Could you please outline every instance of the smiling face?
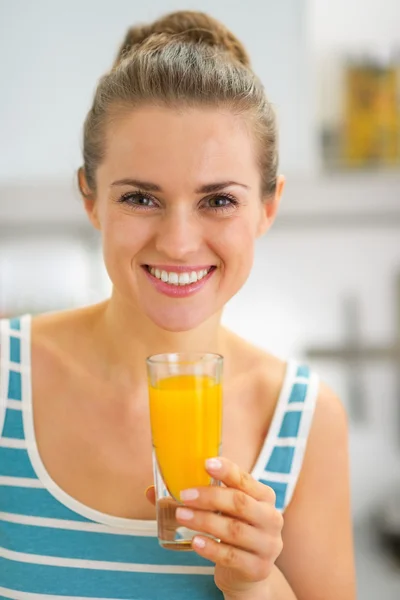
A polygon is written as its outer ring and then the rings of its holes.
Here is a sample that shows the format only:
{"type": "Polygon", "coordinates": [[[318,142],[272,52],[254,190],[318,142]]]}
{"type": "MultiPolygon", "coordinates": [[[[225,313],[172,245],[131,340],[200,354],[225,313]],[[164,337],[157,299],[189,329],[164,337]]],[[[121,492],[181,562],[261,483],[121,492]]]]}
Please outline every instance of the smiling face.
{"type": "Polygon", "coordinates": [[[244,118],[216,109],[194,109],[176,110],[160,107],[141,107],[109,125],[105,157],[97,171],[97,187],[95,201],[85,200],[86,208],[93,223],[102,233],[105,264],[114,288],[114,296],[130,306],[138,314],[145,315],[158,326],[168,331],[183,331],[195,328],[222,309],[226,303],[244,284],[251,270],[255,238],[264,232],[272,221],[280,193],[265,203],[260,200],[261,179],[257,164],[255,144],[244,118]]]}

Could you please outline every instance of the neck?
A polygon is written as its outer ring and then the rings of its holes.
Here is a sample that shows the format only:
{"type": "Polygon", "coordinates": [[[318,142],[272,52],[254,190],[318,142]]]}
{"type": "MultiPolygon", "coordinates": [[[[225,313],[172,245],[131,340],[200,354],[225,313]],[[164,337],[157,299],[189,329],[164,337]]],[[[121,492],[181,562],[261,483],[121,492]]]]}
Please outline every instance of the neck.
{"type": "Polygon", "coordinates": [[[104,364],[108,377],[112,379],[117,378],[121,381],[122,374],[130,381],[145,383],[146,379],[146,370],[145,361],[148,356],[161,353],[182,352],[211,352],[224,354],[224,345],[225,333],[220,324],[221,313],[214,315],[195,329],[181,332],[173,332],[162,329],[156,325],[142,313],[134,309],[114,294],[110,299],[101,306],[94,339],[94,343],[105,349],[104,364]]]}

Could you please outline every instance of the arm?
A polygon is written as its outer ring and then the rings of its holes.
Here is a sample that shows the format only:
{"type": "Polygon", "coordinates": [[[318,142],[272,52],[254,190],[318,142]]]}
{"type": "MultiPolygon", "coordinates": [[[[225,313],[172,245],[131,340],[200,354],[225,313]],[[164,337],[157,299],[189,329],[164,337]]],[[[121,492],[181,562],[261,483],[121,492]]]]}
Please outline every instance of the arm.
{"type": "Polygon", "coordinates": [[[293,498],[284,515],[283,548],[268,579],[260,583],[250,596],[225,596],[225,600],[339,600],[355,600],[355,580],[349,486],[348,446],[348,431],[346,414],[339,400],[326,385],[321,385],[320,391],[303,465],[293,498]]]}
{"type": "Polygon", "coordinates": [[[349,482],[348,431],[346,414],[338,398],[326,385],[322,385],[319,396],[301,473],[291,502],[284,515],[283,542],[283,550],[275,563],[292,588],[298,600],[355,600],[355,580],[349,482]]]}

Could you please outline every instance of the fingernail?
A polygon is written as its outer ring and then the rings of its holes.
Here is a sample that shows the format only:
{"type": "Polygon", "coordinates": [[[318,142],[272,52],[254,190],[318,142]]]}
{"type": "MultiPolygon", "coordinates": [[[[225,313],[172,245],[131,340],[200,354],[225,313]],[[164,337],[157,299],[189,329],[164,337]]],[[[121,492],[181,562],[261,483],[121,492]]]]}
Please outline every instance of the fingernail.
{"type": "Polygon", "coordinates": [[[194,547],[201,548],[201,549],[205,547],[206,543],[203,539],[198,537],[194,537],[192,541],[192,544],[194,547]]]}
{"type": "Polygon", "coordinates": [[[146,496],[147,494],[147,492],[154,486],[151,485],[147,487],[144,493],[145,493],[146,496]]]}
{"type": "Polygon", "coordinates": [[[216,458],[206,459],[206,468],[213,471],[216,471],[222,468],[222,462],[218,459],[216,458]]]}
{"type": "Polygon", "coordinates": [[[190,520],[193,518],[194,514],[190,509],[184,508],[178,508],[176,511],[176,517],[183,520],[190,520]]]}
{"type": "Polygon", "coordinates": [[[194,500],[198,498],[199,497],[199,493],[197,489],[188,489],[180,492],[180,496],[181,500],[185,501],[190,500],[194,500]]]}

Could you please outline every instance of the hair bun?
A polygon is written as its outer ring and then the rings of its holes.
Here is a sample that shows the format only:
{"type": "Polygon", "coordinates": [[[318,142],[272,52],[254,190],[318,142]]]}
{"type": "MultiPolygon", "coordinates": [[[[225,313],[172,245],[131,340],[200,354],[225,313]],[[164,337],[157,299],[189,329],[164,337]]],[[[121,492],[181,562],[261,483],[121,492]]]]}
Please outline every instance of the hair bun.
{"type": "Polygon", "coordinates": [[[250,59],[243,45],[233,34],[230,30],[217,20],[207,14],[196,11],[178,11],[166,15],[152,23],[147,25],[130,27],[119,50],[115,64],[116,65],[126,56],[134,46],[143,44],[153,37],[167,37],[168,41],[175,36],[188,42],[199,43],[223,49],[231,55],[233,59],[238,61],[246,67],[250,67],[250,59]]]}

